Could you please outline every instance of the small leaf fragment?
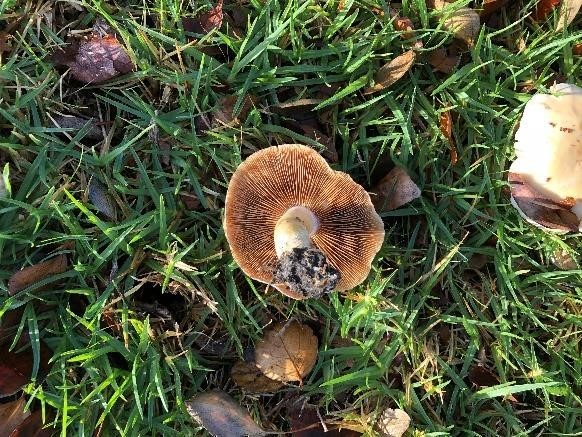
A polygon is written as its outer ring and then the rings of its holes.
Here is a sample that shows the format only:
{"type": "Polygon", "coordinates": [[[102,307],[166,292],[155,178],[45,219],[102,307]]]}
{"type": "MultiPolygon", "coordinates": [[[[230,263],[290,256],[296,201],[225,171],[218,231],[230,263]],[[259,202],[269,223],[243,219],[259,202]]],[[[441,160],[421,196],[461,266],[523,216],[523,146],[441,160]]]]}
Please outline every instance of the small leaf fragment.
{"type": "Polygon", "coordinates": [[[23,396],[18,399],[8,403],[0,404],[0,436],[10,436],[13,430],[30,415],[29,411],[24,412],[25,400],[23,396]]]}
{"type": "Polygon", "coordinates": [[[578,264],[575,257],[571,253],[566,250],[562,249],[557,249],[552,252],[551,261],[554,265],[560,269],[565,271],[574,270],[578,269],[578,264]]]}
{"type": "Polygon", "coordinates": [[[294,381],[301,381],[312,369],[317,359],[318,341],[310,327],[301,324],[294,319],[288,322],[276,324],[266,332],[263,339],[255,347],[255,362],[258,368],[268,377],[272,379],[285,382],[294,381]]]}
{"type": "Polygon", "coordinates": [[[450,111],[446,111],[442,112],[439,118],[439,126],[440,130],[443,134],[449,143],[450,149],[451,164],[456,165],[458,158],[457,150],[455,144],[454,140],[452,136],[452,117],[450,111]]]}
{"type": "Polygon", "coordinates": [[[110,219],[114,221],[117,219],[117,211],[115,203],[109,194],[105,185],[100,182],[96,177],[92,177],[88,187],[88,195],[91,202],[97,209],[100,212],[110,219]]]}
{"type": "Polygon", "coordinates": [[[485,0],[483,4],[483,8],[480,13],[481,18],[486,18],[501,9],[505,7],[509,2],[509,0],[485,0]]]}
{"type": "Polygon", "coordinates": [[[409,428],[411,420],[409,415],[404,411],[400,409],[396,409],[386,408],[380,416],[375,426],[376,430],[381,437],[401,437],[406,431],[409,428]]]}
{"type": "Polygon", "coordinates": [[[442,47],[430,52],[427,58],[429,64],[437,71],[448,74],[452,73],[458,65],[460,60],[459,56],[450,55],[446,48],[442,47]]]}
{"type": "Polygon", "coordinates": [[[401,167],[395,167],[376,185],[372,191],[376,195],[373,199],[373,203],[378,211],[390,211],[400,207],[410,202],[415,199],[420,197],[421,192],[417,185],[412,180],[406,171],[401,167]]]}
{"type": "Polygon", "coordinates": [[[474,43],[475,39],[479,33],[481,26],[479,14],[473,9],[466,7],[461,7],[456,9],[446,10],[451,4],[443,0],[434,0],[435,11],[444,11],[441,20],[444,28],[453,33],[454,37],[466,42],[471,47],[474,43]]]}
{"type": "Polygon", "coordinates": [[[561,202],[558,202],[548,199],[543,195],[535,190],[522,175],[510,171],[508,178],[511,189],[511,202],[521,215],[530,223],[547,231],[564,232],[575,232],[579,230],[580,221],[576,215],[571,210],[573,203],[567,199],[561,202]]]}
{"type": "Polygon", "coordinates": [[[559,4],[561,0],[539,0],[536,6],[536,9],[533,15],[534,20],[541,21],[545,20],[548,16],[553,10],[559,4]]]}
{"type": "Polygon", "coordinates": [[[231,370],[231,376],[236,385],[244,389],[250,393],[269,393],[274,392],[284,385],[282,382],[271,379],[266,376],[257,368],[255,364],[242,361],[237,361],[231,370]]]}
{"type": "Polygon", "coordinates": [[[218,107],[212,115],[212,120],[211,124],[214,129],[221,126],[234,126],[238,125],[246,119],[254,104],[254,100],[253,96],[246,95],[241,103],[238,114],[235,115],[235,106],[239,97],[235,95],[229,95],[221,98],[218,102],[218,107]]]}
{"type": "Polygon", "coordinates": [[[475,386],[480,387],[488,387],[497,385],[499,382],[499,378],[490,370],[481,364],[477,364],[472,366],[469,372],[468,378],[475,386]]]}
{"type": "Polygon", "coordinates": [[[42,410],[38,410],[34,412],[15,428],[10,435],[10,437],[51,437],[56,433],[56,429],[52,427],[44,427],[42,419],[42,410]]]}
{"type": "Polygon", "coordinates": [[[67,258],[65,254],[61,254],[47,261],[35,265],[29,266],[21,270],[14,273],[11,277],[8,283],[8,289],[10,296],[45,278],[50,276],[65,272],[68,268],[67,258]]]}
{"type": "Polygon", "coordinates": [[[85,137],[89,139],[102,139],[103,135],[101,129],[95,124],[96,120],[77,116],[69,115],[54,116],[52,120],[54,126],[59,128],[81,130],[89,123],[89,126],[85,137]]]}
{"type": "Polygon", "coordinates": [[[185,18],[182,20],[183,26],[185,31],[200,34],[210,33],[214,29],[220,28],[223,20],[223,0],[218,0],[215,6],[208,11],[194,18],[185,18]]]}
{"type": "Polygon", "coordinates": [[[412,50],[410,50],[398,56],[379,69],[375,77],[375,86],[366,88],[363,93],[365,95],[377,92],[386,89],[405,75],[410,69],[414,63],[417,54],[412,50]]]}
{"type": "Polygon", "coordinates": [[[267,434],[253,420],[247,411],[240,406],[234,399],[224,392],[217,390],[198,394],[185,403],[190,416],[211,434],[216,437],[261,436],[267,434]]]}
{"type": "MultiPolygon", "coordinates": [[[[9,344],[5,344],[0,347],[0,398],[13,395],[23,388],[22,387],[30,382],[32,375],[34,363],[34,356],[31,348],[19,352],[9,351],[9,344]]],[[[49,349],[41,340],[40,345],[40,363],[39,372],[37,376],[37,381],[43,379],[49,367],[48,362],[53,353],[49,349]]]]}
{"type": "Polygon", "coordinates": [[[572,23],[572,22],[582,7],[582,0],[563,0],[561,7],[560,13],[560,17],[556,27],[556,31],[560,31],[565,27],[572,23]]]}
{"type": "Polygon", "coordinates": [[[336,424],[332,425],[326,425],[327,431],[322,423],[316,406],[305,403],[299,400],[291,403],[287,410],[287,417],[289,417],[291,437],[356,437],[362,435],[361,433],[347,428],[338,428],[336,424]]]}

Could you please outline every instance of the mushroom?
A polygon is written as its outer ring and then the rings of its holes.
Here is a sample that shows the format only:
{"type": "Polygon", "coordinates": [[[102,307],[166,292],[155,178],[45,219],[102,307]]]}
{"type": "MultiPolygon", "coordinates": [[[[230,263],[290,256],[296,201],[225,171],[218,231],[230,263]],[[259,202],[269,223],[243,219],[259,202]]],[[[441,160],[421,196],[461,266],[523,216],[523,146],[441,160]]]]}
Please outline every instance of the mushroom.
{"type": "Polygon", "coordinates": [[[373,207],[368,193],[347,174],[332,170],[327,163],[315,150],[303,145],[289,144],[265,148],[251,155],[235,170],[228,187],[225,204],[224,230],[234,259],[245,273],[253,279],[272,285],[282,293],[295,299],[317,297],[332,291],[346,291],[365,281],[371,267],[371,262],[383,243],[385,226],[373,207]]]}
{"type": "Polygon", "coordinates": [[[554,232],[564,232],[582,230],[582,131],[582,88],[565,83],[555,85],[550,88],[551,94],[536,94],[526,104],[520,124],[515,136],[516,159],[512,164],[509,171],[509,181],[511,185],[511,202],[527,221],[544,230],[554,232]]]}

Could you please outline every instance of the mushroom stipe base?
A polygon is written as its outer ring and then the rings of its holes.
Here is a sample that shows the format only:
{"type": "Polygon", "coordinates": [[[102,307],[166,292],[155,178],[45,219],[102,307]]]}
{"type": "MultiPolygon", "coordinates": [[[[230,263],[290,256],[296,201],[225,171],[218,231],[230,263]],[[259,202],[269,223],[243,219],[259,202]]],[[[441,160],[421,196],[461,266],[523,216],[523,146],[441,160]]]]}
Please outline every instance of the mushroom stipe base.
{"type": "Polygon", "coordinates": [[[289,287],[292,291],[305,298],[319,297],[334,290],[341,277],[341,273],[336,269],[330,265],[322,251],[316,248],[295,248],[288,252],[283,253],[279,258],[278,264],[274,273],[274,283],[283,283],[289,287]]]}

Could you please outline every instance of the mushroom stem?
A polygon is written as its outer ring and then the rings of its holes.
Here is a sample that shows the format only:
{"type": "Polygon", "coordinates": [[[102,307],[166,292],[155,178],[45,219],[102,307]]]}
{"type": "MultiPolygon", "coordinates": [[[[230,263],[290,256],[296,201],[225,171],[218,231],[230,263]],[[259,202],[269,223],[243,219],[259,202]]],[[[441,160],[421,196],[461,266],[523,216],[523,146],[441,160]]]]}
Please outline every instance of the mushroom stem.
{"type": "Polygon", "coordinates": [[[312,211],[305,207],[301,206],[294,206],[286,211],[277,222],[274,232],[274,238],[276,254],[279,258],[285,253],[290,252],[296,248],[312,248],[311,237],[317,230],[319,226],[319,221],[312,211]]]}

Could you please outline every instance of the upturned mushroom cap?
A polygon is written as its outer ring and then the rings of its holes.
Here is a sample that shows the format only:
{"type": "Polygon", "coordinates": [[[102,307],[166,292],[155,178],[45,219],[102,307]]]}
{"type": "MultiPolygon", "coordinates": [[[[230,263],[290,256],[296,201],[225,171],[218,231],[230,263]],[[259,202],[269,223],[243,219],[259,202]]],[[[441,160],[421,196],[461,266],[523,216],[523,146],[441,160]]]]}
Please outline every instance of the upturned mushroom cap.
{"type": "MultiPolygon", "coordinates": [[[[553,86],[549,89],[553,94],[535,94],[526,105],[519,128],[515,136],[516,159],[510,167],[510,181],[517,180],[522,184],[527,184],[527,189],[533,193],[530,197],[535,198],[533,205],[540,204],[540,197],[556,203],[547,202],[547,206],[550,210],[557,211],[560,204],[570,204],[570,211],[578,216],[578,222],[582,217],[582,88],[566,83],[553,86]]],[[[562,232],[568,229],[568,225],[564,229],[538,221],[519,206],[512,185],[512,203],[529,222],[546,230],[562,232]]]]}
{"type": "MultiPolygon", "coordinates": [[[[342,172],[332,170],[327,163],[315,150],[302,145],[291,144],[266,148],[251,155],[237,168],[230,181],[226,196],[224,228],[234,259],[245,273],[253,279],[269,284],[273,283],[273,268],[278,262],[274,240],[274,230],[278,220],[290,207],[303,206],[311,210],[319,220],[319,227],[311,237],[312,244],[323,252],[330,265],[341,272],[341,278],[336,287],[336,291],[348,290],[364,281],[368,274],[374,257],[381,247],[384,237],[384,226],[373,205],[367,192],[348,175],[342,172]]],[[[294,298],[304,298],[291,291],[285,284],[272,284],[283,293],[294,298]]]]}

